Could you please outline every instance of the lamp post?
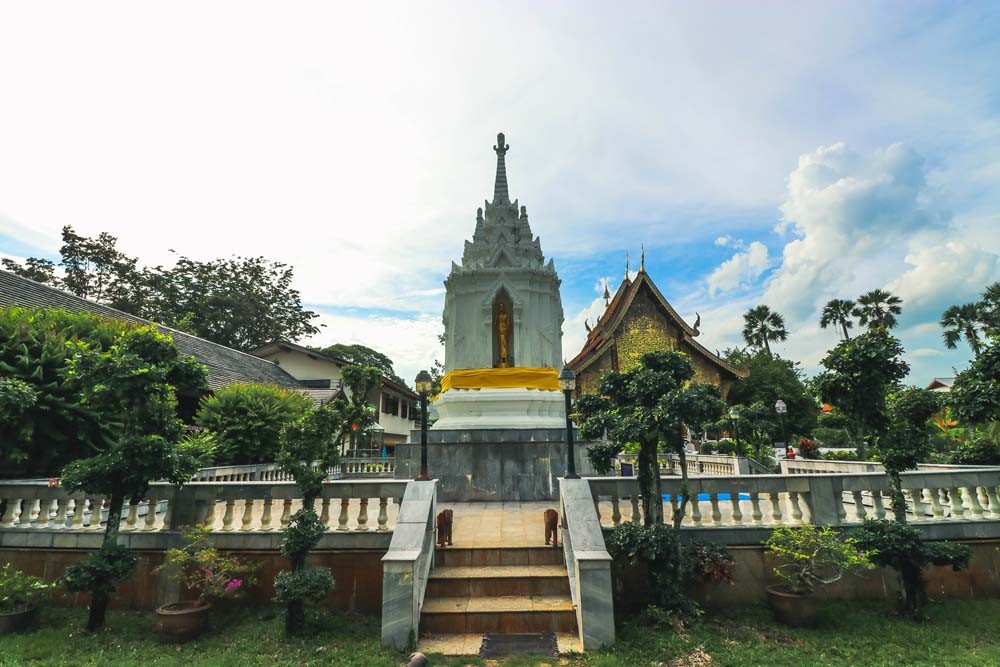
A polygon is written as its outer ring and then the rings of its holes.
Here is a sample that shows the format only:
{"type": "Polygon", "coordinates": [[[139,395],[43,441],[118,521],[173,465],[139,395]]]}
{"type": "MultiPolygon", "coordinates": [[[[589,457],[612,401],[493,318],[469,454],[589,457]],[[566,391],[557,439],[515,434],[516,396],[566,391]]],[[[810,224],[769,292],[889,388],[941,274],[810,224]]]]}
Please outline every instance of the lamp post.
{"type": "Polygon", "coordinates": [[[573,432],[573,427],[571,417],[571,396],[576,384],[576,379],[574,371],[569,366],[565,366],[558,375],[559,387],[564,392],[565,402],[566,424],[567,460],[566,479],[579,479],[575,466],[575,462],[573,432]]]}
{"type": "Polygon", "coordinates": [[[787,413],[787,408],[786,403],[779,398],[774,405],[776,411],[779,417],[783,441],[783,444],[787,451],[788,443],[787,432],[786,432],[784,415],[787,413]]]}
{"type": "Polygon", "coordinates": [[[427,421],[427,399],[432,387],[432,379],[428,371],[422,370],[417,375],[415,381],[415,386],[417,391],[420,396],[421,416],[421,433],[420,444],[421,448],[420,465],[420,472],[416,479],[418,481],[428,481],[430,478],[428,472],[427,441],[428,437],[427,432],[428,428],[427,421]]]}
{"type": "Polygon", "coordinates": [[[738,422],[739,412],[736,406],[732,406],[729,411],[729,415],[733,428],[735,441],[734,452],[739,456],[739,439],[740,441],[739,435],[738,422]]]}

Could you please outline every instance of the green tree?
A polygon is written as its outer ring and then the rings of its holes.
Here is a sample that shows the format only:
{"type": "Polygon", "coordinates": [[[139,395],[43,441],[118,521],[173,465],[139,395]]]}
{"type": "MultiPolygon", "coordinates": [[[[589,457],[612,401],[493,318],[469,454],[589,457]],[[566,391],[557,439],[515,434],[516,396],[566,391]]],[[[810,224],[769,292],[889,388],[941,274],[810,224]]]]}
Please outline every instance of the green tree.
{"type": "Polygon", "coordinates": [[[771,355],[770,342],[786,341],[788,334],[783,316],[771,310],[768,306],[761,304],[747,311],[744,315],[743,337],[747,344],[757,349],[762,350],[771,355]]]}
{"type": "Polygon", "coordinates": [[[70,364],[70,374],[80,380],[81,399],[104,415],[116,415],[115,420],[105,422],[105,444],[92,456],[74,461],[64,467],[61,484],[69,491],[79,491],[108,498],[108,517],[101,549],[66,569],[63,579],[70,591],[92,593],[87,629],[91,632],[103,626],[108,603],[117,581],[128,577],[136,561],[126,548],[116,543],[124,501],[137,504],[144,498],[152,481],[165,479],[179,485],[187,482],[206,460],[205,439],[181,440],[182,422],[177,418],[175,390],[197,391],[206,389],[206,370],[190,357],[181,357],[170,339],[152,326],[123,327],[107,350],[93,348],[85,343],[72,341],[68,344],[76,352],[70,364]]]}
{"type": "Polygon", "coordinates": [[[330,570],[308,568],[305,563],[309,552],[318,542],[326,530],[315,510],[316,499],[320,496],[329,468],[338,462],[343,441],[352,432],[367,432],[375,422],[375,408],[366,403],[365,396],[381,382],[379,370],[372,367],[346,366],[343,370],[344,381],[350,392],[350,399],[341,397],[307,412],[284,429],[277,461],[280,468],[293,476],[303,496],[303,507],[291,516],[280,551],[289,559],[291,571],[279,573],[275,580],[276,599],[286,604],[285,628],[288,635],[302,632],[305,620],[304,610],[306,601],[323,599],[334,585],[330,570]]]}
{"type": "Polygon", "coordinates": [[[894,328],[898,323],[896,316],[901,314],[901,307],[902,299],[884,290],[877,289],[868,292],[860,296],[857,301],[857,305],[852,312],[858,318],[861,325],[871,328],[877,327],[885,329],[894,328]]]}
{"type": "Polygon", "coordinates": [[[56,309],[33,309],[14,306],[0,309],[0,373],[7,382],[5,415],[0,420],[0,470],[42,476],[54,476],[68,461],[89,455],[95,448],[104,446],[110,423],[119,419],[117,414],[103,414],[94,406],[82,400],[83,380],[70,372],[70,364],[78,346],[86,344],[88,350],[103,350],[111,346],[126,325],[87,314],[72,313],[56,309]],[[24,384],[34,397],[27,401],[24,384]]]}
{"type": "Polygon", "coordinates": [[[980,312],[984,325],[986,335],[991,338],[1000,337],[1000,282],[995,282],[986,287],[978,304],[980,312]]]}
{"type": "Polygon", "coordinates": [[[61,282],[55,274],[55,265],[51,260],[30,257],[25,260],[24,264],[19,264],[14,260],[7,258],[0,259],[0,263],[7,270],[21,277],[41,283],[57,287],[61,286],[61,282]]]}
{"type": "Polygon", "coordinates": [[[408,382],[396,374],[392,360],[384,354],[362,344],[334,344],[323,348],[317,348],[320,353],[344,360],[347,364],[361,366],[377,368],[382,375],[406,387],[410,386],[408,382]]]}
{"type": "Polygon", "coordinates": [[[827,370],[815,377],[814,382],[823,401],[831,404],[851,420],[860,458],[865,459],[865,438],[873,437],[883,432],[889,423],[886,407],[886,397],[909,372],[909,365],[901,359],[903,348],[899,341],[880,327],[876,327],[849,340],[842,341],[824,357],[820,364],[827,370]]]}
{"type": "Polygon", "coordinates": [[[981,330],[984,324],[981,315],[982,311],[980,305],[975,303],[969,303],[962,305],[954,305],[945,310],[941,318],[940,324],[943,329],[943,337],[946,347],[954,350],[963,337],[972,349],[976,357],[981,352],[981,330]]]}
{"type": "Polygon", "coordinates": [[[715,388],[688,382],[694,377],[694,369],[686,354],[675,351],[662,351],[644,354],[635,368],[623,373],[612,372],[603,376],[599,383],[599,394],[584,394],[577,400],[575,417],[585,438],[596,440],[607,436],[618,452],[628,443],[638,443],[638,478],[642,499],[644,524],[648,526],[663,523],[662,496],[657,452],[661,444],[679,456],[682,473],[681,501],[674,515],[675,526],[682,520],[688,499],[686,455],[683,431],[684,424],[697,432],[708,422],[718,418],[724,408],[715,388]]]}
{"type": "Polygon", "coordinates": [[[926,460],[931,450],[931,433],[929,420],[941,407],[940,396],[932,391],[912,387],[892,393],[888,399],[889,430],[879,440],[878,447],[879,457],[885,468],[888,477],[894,515],[897,521],[905,522],[906,502],[903,494],[900,475],[903,471],[916,468],[919,461],[926,460]]]}
{"type": "Polygon", "coordinates": [[[61,265],[65,270],[60,286],[80,297],[103,303],[127,312],[134,312],[140,307],[142,298],[136,259],[127,256],[117,248],[117,238],[104,231],[94,238],[83,237],[75,233],[72,227],[68,225],[62,228],[61,265]]]}
{"type": "Polygon", "coordinates": [[[831,299],[824,307],[821,315],[820,326],[825,329],[831,326],[836,326],[840,327],[844,340],[851,339],[848,330],[853,327],[853,310],[856,305],[855,301],[842,299],[831,299]]]}
{"type": "Polygon", "coordinates": [[[267,384],[232,384],[218,390],[202,399],[195,419],[196,423],[207,428],[213,434],[216,444],[215,465],[238,465],[275,462],[280,447],[280,437],[283,429],[306,413],[313,405],[311,399],[301,392],[267,384]]]}
{"type": "Polygon", "coordinates": [[[982,350],[967,369],[958,374],[948,395],[948,401],[960,421],[969,424],[1000,421],[1000,338],[993,338],[982,350]]]}
{"type": "Polygon", "coordinates": [[[816,424],[817,407],[815,399],[804,383],[804,374],[797,363],[762,351],[748,352],[728,349],[725,353],[727,361],[748,371],[748,376],[737,380],[731,387],[727,396],[727,402],[732,405],[751,406],[756,403],[763,404],[771,426],[770,433],[772,439],[778,438],[780,424],[773,407],[779,398],[785,402],[788,411],[784,418],[788,434],[806,435],[810,433],[816,424]]]}
{"type": "Polygon", "coordinates": [[[300,294],[293,286],[293,268],[283,263],[270,261],[262,257],[245,258],[237,257],[202,262],[181,256],[172,268],[157,267],[144,270],[140,282],[146,294],[141,306],[135,314],[172,326],[176,325],[198,336],[235,349],[249,351],[276,340],[295,340],[318,333],[319,329],[311,323],[317,313],[303,309],[300,294]]]}

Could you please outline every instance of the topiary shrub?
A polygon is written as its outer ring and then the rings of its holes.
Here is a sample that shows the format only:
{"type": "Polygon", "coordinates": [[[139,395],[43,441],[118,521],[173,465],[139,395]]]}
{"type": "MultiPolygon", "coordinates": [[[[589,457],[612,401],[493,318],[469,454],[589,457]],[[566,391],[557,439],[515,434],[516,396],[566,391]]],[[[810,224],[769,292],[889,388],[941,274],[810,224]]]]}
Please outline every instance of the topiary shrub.
{"type": "Polygon", "coordinates": [[[950,542],[922,542],[918,531],[910,525],[896,521],[867,519],[863,526],[852,531],[860,550],[868,553],[871,561],[878,565],[894,569],[900,578],[902,592],[899,613],[914,620],[924,620],[927,601],[926,584],[922,571],[929,565],[949,565],[956,571],[964,570],[968,565],[971,557],[971,549],[966,545],[950,542]]]}
{"type": "Polygon", "coordinates": [[[216,444],[215,465],[238,465],[275,462],[281,444],[281,432],[287,426],[304,415],[313,405],[309,397],[301,392],[266,384],[235,384],[229,385],[202,399],[195,421],[214,435],[216,444]]]}

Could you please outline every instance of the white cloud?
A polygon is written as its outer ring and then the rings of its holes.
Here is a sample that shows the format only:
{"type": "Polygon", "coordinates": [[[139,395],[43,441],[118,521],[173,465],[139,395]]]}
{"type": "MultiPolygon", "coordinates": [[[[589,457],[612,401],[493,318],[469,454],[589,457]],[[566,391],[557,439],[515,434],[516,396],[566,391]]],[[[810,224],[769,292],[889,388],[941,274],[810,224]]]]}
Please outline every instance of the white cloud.
{"type": "Polygon", "coordinates": [[[750,287],[757,278],[765,271],[769,264],[768,249],[764,244],[758,241],[753,241],[745,251],[736,253],[729,259],[725,261],[708,276],[707,281],[710,296],[714,297],[718,291],[727,292],[741,287],[745,288],[750,287]]]}

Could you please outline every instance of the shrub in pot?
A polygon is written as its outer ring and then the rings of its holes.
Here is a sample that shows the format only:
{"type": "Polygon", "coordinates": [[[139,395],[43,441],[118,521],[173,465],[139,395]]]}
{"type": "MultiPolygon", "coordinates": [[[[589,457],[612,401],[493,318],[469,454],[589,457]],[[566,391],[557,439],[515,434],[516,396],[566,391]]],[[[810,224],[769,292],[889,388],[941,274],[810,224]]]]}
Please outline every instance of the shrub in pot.
{"type": "Polygon", "coordinates": [[[860,549],[856,538],[844,536],[829,526],[822,527],[808,526],[794,527],[777,527],[764,545],[780,561],[773,571],[783,584],[767,588],[768,601],[778,620],[788,625],[802,627],[814,626],[819,604],[813,595],[818,586],[825,586],[839,580],[848,572],[874,568],[868,555],[860,549]]]}
{"type": "Polygon", "coordinates": [[[157,572],[163,571],[180,582],[187,591],[197,594],[194,599],[163,605],[156,610],[157,620],[156,630],[160,641],[166,643],[184,642],[199,636],[206,630],[212,600],[237,597],[243,594],[247,587],[255,583],[253,574],[257,567],[238,558],[221,554],[211,543],[209,527],[198,526],[188,530],[185,534],[186,543],[184,547],[166,551],[164,564],[157,568],[157,572]]]}
{"type": "Polygon", "coordinates": [[[15,568],[9,562],[0,571],[0,635],[31,629],[34,625],[38,606],[50,598],[56,585],[52,583],[47,583],[38,577],[25,574],[15,568]]]}

